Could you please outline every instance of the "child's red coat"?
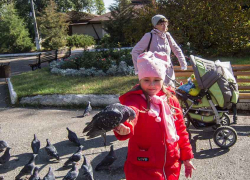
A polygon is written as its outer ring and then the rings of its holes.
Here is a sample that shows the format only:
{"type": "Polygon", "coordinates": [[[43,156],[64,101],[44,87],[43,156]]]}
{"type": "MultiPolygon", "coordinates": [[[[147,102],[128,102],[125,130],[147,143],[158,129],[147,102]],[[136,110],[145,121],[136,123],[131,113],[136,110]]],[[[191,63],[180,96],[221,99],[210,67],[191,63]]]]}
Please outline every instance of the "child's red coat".
{"type": "MultiPolygon", "coordinates": [[[[170,97],[169,101],[170,105],[179,109],[180,110],[176,110],[175,123],[177,133],[180,137],[179,141],[173,144],[166,143],[166,137],[164,137],[164,131],[162,122],[156,122],[154,117],[150,116],[146,113],[144,113],[147,106],[145,99],[141,95],[143,91],[139,90],[137,91],[131,91],[119,97],[121,103],[130,107],[133,108],[136,113],[136,118],[130,122],[125,122],[124,124],[129,127],[131,131],[129,135],[121,136],[115,132],[115,136],[120,140],[124,140],[129,139],[127,159],[125,163],[124,169],[126,176],[126,180],[167,180],[176,180],[179,178],[181,163],[182,160],[188,160],[193,158],[193,154],[185,124],[179,103],[175,96],[170,97]]],[[[157,95],[162,95],[164,94],[161,90],[157,95]]]]}

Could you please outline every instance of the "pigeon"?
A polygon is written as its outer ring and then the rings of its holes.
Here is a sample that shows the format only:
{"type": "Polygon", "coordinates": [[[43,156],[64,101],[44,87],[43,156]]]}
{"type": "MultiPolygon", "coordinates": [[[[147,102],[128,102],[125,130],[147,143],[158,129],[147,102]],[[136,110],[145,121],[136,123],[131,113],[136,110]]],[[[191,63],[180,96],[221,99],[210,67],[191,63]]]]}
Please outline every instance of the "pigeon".
{"type": "Polygon", "coordinates": [[[29,180],[41,180],[39,176],[39,168],[37,167],[35,167],[33,171],[33,174],[30,176],[29,180]]]}
{"type": "Polygon", "coordinates": [[[35,167],[35,158],[37,155],[38,154],[33,154],[32,157],[27,164],[23,167],[19,173],[15,178],[15,180],[19,180],[22,176],[27,175],[31,175],[33,171],[33,170],[35,167]]]}
{"type": "Polygon", "coordinates": [[[73,167],[72,168],[66,175],[63,179],[64,180],[74,180],[78,177],[79,173],[79,169],[77,168],[76,163],[73,163],[73,167]]]}
{"type": "Polygon", "coordinates": [[[89,180],[94,180],[93,175],[93,169],[91,165],[87,160],[85,156],[83,154],[84,160],[82,165],[81,168],[83,171],[83,176],[84,178],[82,179],[89,180]]]}
{"type": "Polygon", "coordinates": [[[55,147],[56,146],[54,146],[50,143],[48,139],[46,139],[47,143],[46,147],[45,148],[45,149],[47,153],[50,157],[50,158],[54,158],[58,160],[60,159],[59,155],[55,147]]]}
{"type": "Polygon", "coordinates": [[[108,155],[96,166],[95,170],[97,171],[106,169],[110,169],[110,167],[117,158],[115,152],[113,148],[113,145],[110,146],[110,151],[108,155]]]}
{"type": "Polygon", "coordinates": [[[6,141],[0,140],[0,152],[4,151],[4,149],[8,147],[8,145],[6,141]]]}
{"type": "Polygon", "coordinates": [[[135,119],[136,115],[133,109],[130,108],[119,103],[115,103],[108,106],[94,116],[91,122],[84,128],[83,133],[87,133],[88,138],[93,138],[98,136],[101,135],[104,137],[104,143],[106,146],[106,132],[111,131],[111,130],[116,128],[120,123],[124,123],[127,119],[131,120],[135,119]]]}
{"type": "Polygon", "coordinates": [[[43,179],[44,180],[55,180],[55,176],[53,172],[51,167],[49,167],[49,171],[48,172],[43,179]]]}
{"type": "Polygon", "coordinates": [[[79,147],[77,151],[78,152],[76,152],[70,157],[69,158],[64,164],[64,167],[68,166],[68,165],[73,163],[73,162],[77,163],[78,162],[82,159],[82,154],[83,146],[82,145],[80,146],[79,147]]]}
{"type": "Polygon", "coordinates": [[[91,111],[92,111],[92,108],[90,104],[92,102],[88,101],[88,104],[83,114],[83,117],[88,116],[89,116],[91,111]]]}
{"type": "Polygon", "coordinates": [[[31,143],[31,147],[32,149],[34,154],[38,154],[40,147],[40,142],[37,138],[35,133],[34,135],[34,138],[32,142],[31,143]]]}
{"type": "Polygon", "coordinates": [[[68,127],[66,128],[68,131],[68,137],[69,141],[73,142],[75,145],[80,146],[81,145],[79,140],[75,132],[71,131],[68,127]]]}
{"type": "Polygon", "coordinates": [[[9,162],[10,158],[10,153],[9,152],[11,148],[9,147],[7,147],[4,153],[0,158],[0,164],[4,164],[8,162],[9,162]]]}

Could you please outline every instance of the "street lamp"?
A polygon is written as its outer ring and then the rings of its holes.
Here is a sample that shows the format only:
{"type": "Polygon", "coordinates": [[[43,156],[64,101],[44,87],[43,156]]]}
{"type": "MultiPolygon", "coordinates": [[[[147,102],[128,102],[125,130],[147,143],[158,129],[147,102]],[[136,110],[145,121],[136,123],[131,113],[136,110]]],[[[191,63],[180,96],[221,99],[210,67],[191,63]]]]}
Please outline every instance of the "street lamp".
{"type": "Polygon", "coordinates": [[[31,7],[33,19],[34,23],[33,21],[34,25],[35,37],[35,41],[37,50],[40,50],[41,49],[40,42],[39,34],[37,25],[35,13],[33,0],[30,0],[31,7]]]}

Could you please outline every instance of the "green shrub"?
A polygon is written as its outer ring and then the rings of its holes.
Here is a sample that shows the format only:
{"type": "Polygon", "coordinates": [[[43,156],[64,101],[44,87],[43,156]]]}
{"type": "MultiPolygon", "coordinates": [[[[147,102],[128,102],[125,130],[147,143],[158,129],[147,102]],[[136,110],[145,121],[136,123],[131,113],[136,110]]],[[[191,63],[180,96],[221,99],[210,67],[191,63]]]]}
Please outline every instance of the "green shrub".
{"type": "Polygon", "coordinates": [[[68,36],[67,39],[67,45],[73,47],[78,47],[87,48],[87,47],[95,44],[95,41],[93,37],[88,35],[81,35],[75,34],[71,36],[68,36]]]}

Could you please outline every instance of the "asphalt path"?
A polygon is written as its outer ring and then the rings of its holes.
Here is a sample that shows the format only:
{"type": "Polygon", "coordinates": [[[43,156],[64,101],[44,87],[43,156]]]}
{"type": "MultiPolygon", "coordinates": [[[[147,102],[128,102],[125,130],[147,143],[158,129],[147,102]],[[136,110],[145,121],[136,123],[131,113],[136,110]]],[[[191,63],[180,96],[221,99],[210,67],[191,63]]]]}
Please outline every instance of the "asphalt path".
{"type": "MultiPolygon", "coordinates": [[[[76,133],[84,147],[83,153],[94,167],[107,155],[110,145],[113,144],[118,158],[109,171],[94,172],[94,178],[97,180],[116,180],[125,179],[123,168],[127,151],[127,141],[117,141],[112,132],[109,132],[107,138],[108,143],[107,148],[104,147],[102,138],[98,137],[93,139],[86,139],[86,136],[81,132],[86,125],[99,110],[93,110],[90,116],[83,118],[76,117],[82,115],[83,109],[65,109],[45,108],[41,109],[29,108],[0,108],[1,115],[0,122],[0,135],[1,139],[7,141],[11,149],[11,156],[10,163],[4,166],[0,166],[0,174],[9,180],[13,180],[17,174],[28,161],[32,154],[30,144],[35,133],[41,142],[41,149],[35,163],[39,167],[41,178],[47,173],[49,167],[52,167],[57,178],[55,179],[61,179],[70,170],[67,168],[62,168],[63,164],[77,149],[67,138],[67,132],[66,127],[68,127],[76,133]],[[45,151],[46,141],[47,138],[55,145],[61,157],[59,162],[52,160],[49,161],[45,151]]],[[[250,119],[248,114],[240,114],[238,118],[239,124],[233,126],[238,134],[238,139],[236,144],[228,150],[224,150],[216,146],[212,139],[213,135],[213,131],[211,128],[202,130],[198,130],[191,127],[190,129],[192,136],[191,142],[195,158],[192,160],[196,168],[193,174],[192,180],[245,180],[249,179],[250,175],[249,169],[250,165],[249,153],[250,141],[250,119]]],[[[180,179],[182,180],[186,179],[182,168],[180,179]]],[[[83,163],[81,159],[78,168],[83,163]]],[[[80,180],[82,176],[80,175],[78,179],[80,180]]]]}

